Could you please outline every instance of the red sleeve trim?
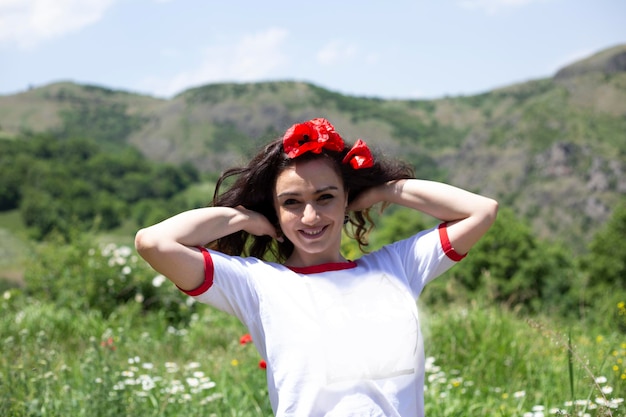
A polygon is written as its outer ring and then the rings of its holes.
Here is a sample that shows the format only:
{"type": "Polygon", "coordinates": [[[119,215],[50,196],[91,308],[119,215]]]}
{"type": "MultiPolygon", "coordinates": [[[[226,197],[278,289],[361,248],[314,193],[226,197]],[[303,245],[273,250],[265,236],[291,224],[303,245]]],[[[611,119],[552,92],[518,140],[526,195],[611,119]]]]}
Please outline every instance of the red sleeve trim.
{"type": "Polygon", "coordinates": [[[190,296],[196,296],[201,294],[205,292],[213,285],[214,271],[214,265],[211,256],[209,252],[206,248],[202,247],[197,248],[202,252],[204,259],[204,265],[205,275],[203,283],[195,289],[191,290],[184,290],[179,287],[181,291],[190,296]]]}
{"type": "Polygon", "coordinates": [[[440,240],[444,253],[453,261],[458,262],[467,256],[467,254],[458,254],[452,246],[448,236],[447,229],[447,223],[441,223],[438,228],[439,232],[440,240]]]}

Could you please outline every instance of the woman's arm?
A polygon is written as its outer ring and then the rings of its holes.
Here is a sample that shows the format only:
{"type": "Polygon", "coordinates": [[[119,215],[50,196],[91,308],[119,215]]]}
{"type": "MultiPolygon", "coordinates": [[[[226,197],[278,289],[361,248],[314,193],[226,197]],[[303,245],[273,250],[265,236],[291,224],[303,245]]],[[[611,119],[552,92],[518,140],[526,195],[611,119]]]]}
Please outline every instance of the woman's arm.
{"type": "Polygon", "coordinates": [[[254,235],[269,235],[276,238],[276,230],[263,215],[246,209],[242,207],[233,208],[227,207],[211,207],[191,210],[181,213],[152,226],[139,230],[135,238],[135,246],[139,254],[156,270],[168,278],[182,289],[191,290],[201,285],[204,279],[204,259],[197,246],[203,246],[210,242],[239,231],[244,230],[254,235]]]}
{"type": "Polygon", "coordinates": [[[457,253],[464,254],[486,233],[495,220],[498,208],[498,204],[495,200],[446,184],[425,180],[409,179],[389,182],[381,186],[373,188],[365,192],[349,205],[349,209],[354,210],[367,208],[377,203],[386,202],[397,204],[418,210],[443,221],[449,222],[447,230],[451,244],[457,253]]]}

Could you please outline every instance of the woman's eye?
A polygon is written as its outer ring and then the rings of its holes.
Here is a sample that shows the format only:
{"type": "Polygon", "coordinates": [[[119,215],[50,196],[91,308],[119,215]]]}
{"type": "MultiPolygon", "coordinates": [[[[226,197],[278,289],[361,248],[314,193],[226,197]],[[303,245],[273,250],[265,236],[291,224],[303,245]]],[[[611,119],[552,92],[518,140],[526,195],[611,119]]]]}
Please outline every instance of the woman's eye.
{"type": "Polygon", "coordinates": [[[328,200],[333,198],[335,197],[331,194],[324,194],[319,197],[319,200],[328,200]]]}
{"type": "Polygon", "coordinates": [[[285,206],[293,205],[298,203],[298,201],[294,199],[288,199],[284,201],[283,204],[285,206]]]}

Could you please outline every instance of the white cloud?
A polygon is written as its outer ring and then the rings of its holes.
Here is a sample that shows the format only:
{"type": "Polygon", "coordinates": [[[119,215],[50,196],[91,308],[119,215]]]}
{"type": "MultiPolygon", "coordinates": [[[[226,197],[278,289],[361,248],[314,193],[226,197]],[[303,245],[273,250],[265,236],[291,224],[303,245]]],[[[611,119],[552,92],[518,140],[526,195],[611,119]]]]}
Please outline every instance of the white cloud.
{"type": "Polygon", "coordinates": [[[491,15],[495,14],[501,11],[517,7],[520,7],[539,2],[544,0],[459,0],[458,3],[461,7],[469,9],[479,9],[491,15]]]}
{"type": "Polygon", "coordinates": [[[241,81],[256,81],[270,76],[275,69],[282,67],[287,63],[287,58],[282,49],[283,44],[288,34],[286,30],[278,28],[272,28],[265,31],[243,37],[236,43],[209,47],[205,52],[203,62],[196,68],[183,71],[167,79],[156,77],[149,77],[141,83],[144,89],[161,96],[170,96],[193,86],[214,82],[241,81]]]}
{"type": "Polygon", "coordinates": [[[357,55],[358,49],[354,46],[341,41],[336,40],[329,43],[319,50],[316,56],[318,62],[322,65],[327,66],[336,65],[340,63],[350,61],[357,55]]]}
{"type": "Polygon", "coordinates": [[[28,48],[55,37],[59,37],[65,34],[77,31],[100,20],[106,11],[116,0],[0,0],[0,44],[14,44],[21,48],[28,48]]]}

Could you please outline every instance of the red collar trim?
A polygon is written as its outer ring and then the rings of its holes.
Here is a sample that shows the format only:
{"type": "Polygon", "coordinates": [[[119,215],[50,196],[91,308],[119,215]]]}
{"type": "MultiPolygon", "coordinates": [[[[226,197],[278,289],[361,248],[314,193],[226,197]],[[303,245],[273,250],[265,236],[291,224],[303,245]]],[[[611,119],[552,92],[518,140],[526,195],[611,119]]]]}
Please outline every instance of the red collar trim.
{"type": "Polygon", "coordinates": [[[293,267],[287,266],[287,268],[294,272],[301,274],[313,274],[327,272],[343,270],[350,269],[356,267],[357,265],[355,261],[350,261],[348,262],[332,263],[328,263],[317,265],[305,267],[293,267]]]}

